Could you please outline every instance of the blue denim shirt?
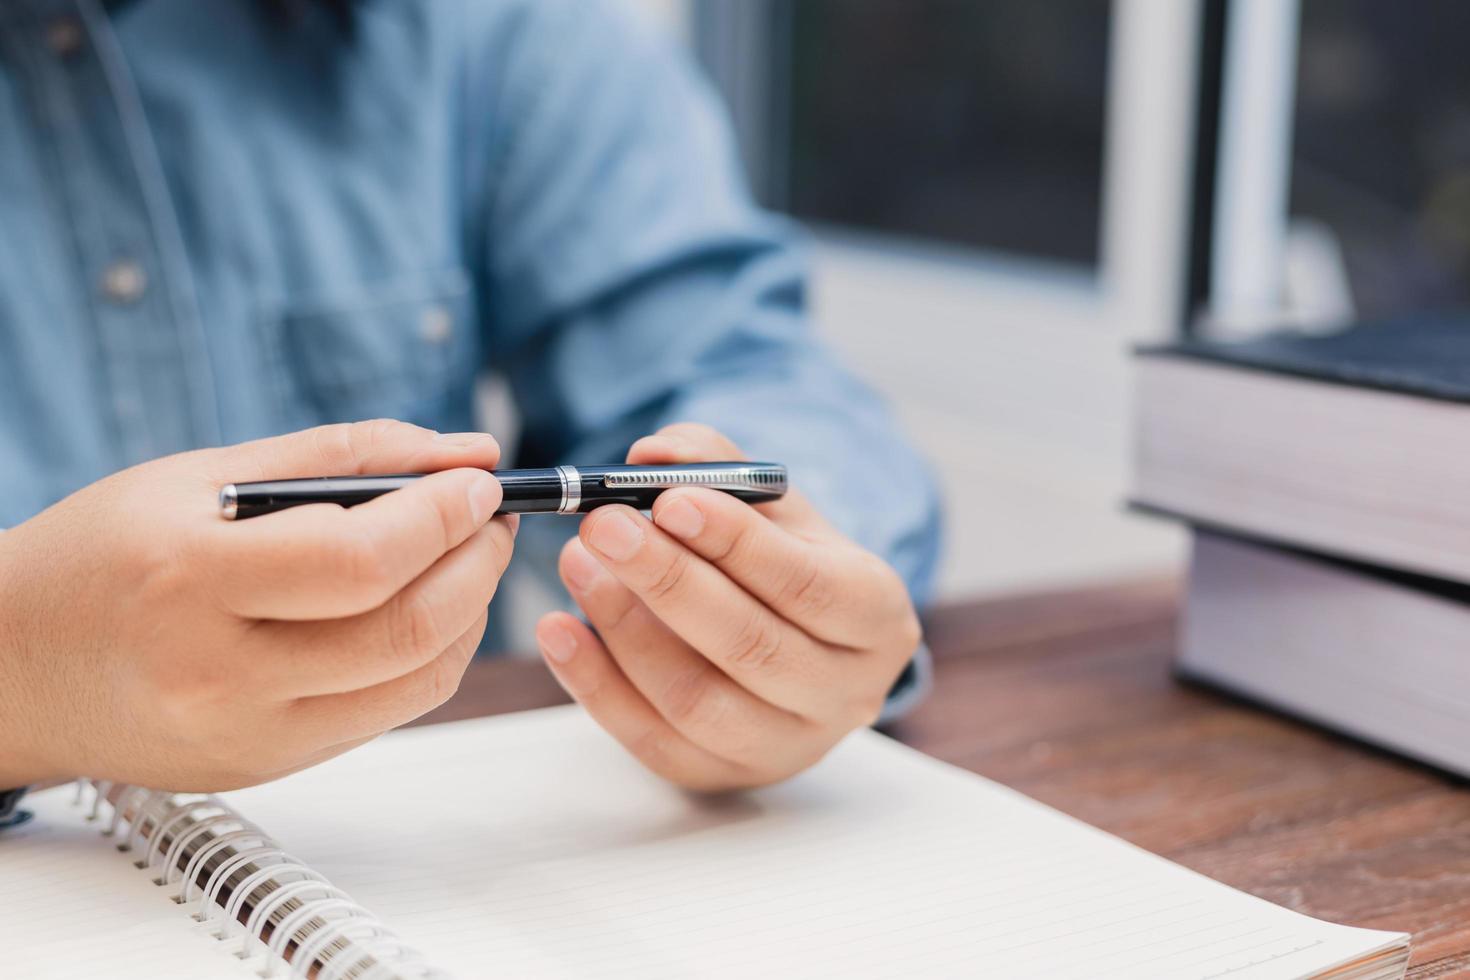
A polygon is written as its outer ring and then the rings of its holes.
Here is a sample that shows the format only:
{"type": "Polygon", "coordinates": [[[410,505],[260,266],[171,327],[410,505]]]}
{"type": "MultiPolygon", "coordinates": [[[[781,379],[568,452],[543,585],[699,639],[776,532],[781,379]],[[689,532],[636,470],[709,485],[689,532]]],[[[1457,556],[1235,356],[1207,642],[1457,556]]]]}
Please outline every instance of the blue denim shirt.
{"type": "MultiPolygon", "coordinates": [[[[929,477],[882,404],[813,337],[804,306],[804,262],[787,228],[751,205],[713,97],[677,49],[631,21],[614,0],[364,0],[352,39],[315,7],[294,27],[274,23],[255,0],[3,0],[0,4],[0,528],[22,521],[82,485],[143,459],[335,421],[391,416],[447,431],[472,429],[476,377],[496,371],[507,380],[524,427],[515,463],[619,461],[632,440],[674,420],[701,420],[722,429],[756,457],[788,462],[795,481],[840,528],[893,563],[921,601],[928,594],[936,557],[936,498],[929,477]]],[[[570,523],[551,519],[519,549],[546,566],[570,523]]]]}

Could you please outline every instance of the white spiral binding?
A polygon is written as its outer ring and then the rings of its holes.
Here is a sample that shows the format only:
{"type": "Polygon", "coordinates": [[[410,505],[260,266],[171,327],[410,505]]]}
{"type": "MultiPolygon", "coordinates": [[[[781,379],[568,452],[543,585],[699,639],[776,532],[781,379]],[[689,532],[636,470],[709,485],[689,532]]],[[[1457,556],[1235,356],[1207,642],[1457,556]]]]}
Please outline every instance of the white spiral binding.
{"type": "MultiPolygon", "coordinates": [[[[198,886],[197,877],[212,858],[231,848],[238,852],[240,844],[247,840],[265,841],[265,838],[252,825],[213,837],[208,843],[196,850],[180,880],[180,889],[173,899],[176,904],[184,905],[188,903],[191,890],[198,886]]],[[[201,896],[205,893],[201,888],[201,896]]]]}
{"type": "Polygon", "coordinates": [[[79,780],[74,804],[82,806],[87,789],[94,794],[86,819],[95,822],[101,817],[103,803],[111,804],[112,815],[101,835],[115,838],[127,822],[127,836],[117,845],[118,851],[142,851],[134,866],[153,875],[152,882],[161,887],[177,885],[171,901],[186,906],[198,899],[192,918],[222,943],[241,937],[243,943],[235,955],[244,961],[263,956],[261,977],[277,977],[285,969],[291,977],[330,980],[439,980],[444,976],[426,965],[420,955],[399,940],[386,925],[315,871],[284,851],[256,826],[215,796],[189,798],[136,786],[79,780]]]}
{"type": "MultiPolygon", "coordinates": [[[[241,850],[222,861],[212,874],[202,893],[199,908],[194,914],[195,920],[209,925],[217,910],[223,914],[226,910],[220,900],[220,894],[229,878],[237,872],[245,871],[247,878],[238,884],[232,896],[248,886],[250,872],[244,870],[253,862],[258,869],[264,856],[271,855],[285,859],[285,853],[272,844],[263,844],[257,847],[241,850]]],[[[224,929],[217,934],[224,939],[224,929]]]]}

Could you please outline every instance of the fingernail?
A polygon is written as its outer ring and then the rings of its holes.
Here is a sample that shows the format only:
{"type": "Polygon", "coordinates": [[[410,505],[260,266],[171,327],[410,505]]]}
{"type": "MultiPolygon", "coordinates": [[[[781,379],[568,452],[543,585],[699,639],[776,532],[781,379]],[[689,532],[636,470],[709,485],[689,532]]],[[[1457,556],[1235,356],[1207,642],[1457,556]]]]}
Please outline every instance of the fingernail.
{"type": "Polygon", "coordinates": [[[477,526],[485,524],[492,516],[500,501],[500,490],[497,482],[491,475],[481,473],[474,478],[468,487],[468,502],[473,521],[477,526]]]}
{"type": "Polygon", "coordinates": [[[445,433],[436,435],[432,441],[437,444],[461,448],[476,448],[493,446],[497,445],[496,439],[487,433],[467,432],[460,433],[445,433]]]}
{"type": "Polygon", "coordinates": [[[598,583],[599,579],[608,574],[600,562],[577,543],[568,548],[564,562],[564,570],[569,583],[575,591],[585,593],[591,591],[598,583]]]}
{"type": "Polygon", "coordinates": [[[520,526],[521,516],[518,512],[504,515],[505,521],[511,532],[513,538],[517,537],[520,526]]]}
{"type": "Polygon", "coordinates": [[[671,501],[655,513],[654,520],[656,524],[679,538],[691,540],[695,538],[702,532],[705,522],[704,515],[698,507],[686,498],[680,497],[671,501]]]}
{"type": "Polygon", "coordinates": [[[553,622],[542,627],[538,632],[538,638],[547,657],[556,663],[561,664],[570,663],[576,652],[577,642],[575,636],[563,626],[553,622]]]}
{"type": "Polygon", "coordinates": [[[633,557],[641,547],[644,539],[643,531],[626,512],[619,510],[610,510],[595,518],[589,536],[590,543],[598,551],[615,561],[625,561],[633,557]]]}

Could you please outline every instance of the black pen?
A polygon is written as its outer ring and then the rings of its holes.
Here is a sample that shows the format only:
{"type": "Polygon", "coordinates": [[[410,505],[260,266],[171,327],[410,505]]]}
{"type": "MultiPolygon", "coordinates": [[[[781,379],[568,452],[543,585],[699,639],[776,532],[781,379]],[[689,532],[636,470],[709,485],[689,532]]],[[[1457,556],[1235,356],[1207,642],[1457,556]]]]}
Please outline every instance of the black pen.
{"type": "MultiPolygon", "coordinates": [[[[628,465],[571,466],[493,471],[503,490],[503,501],[497,513],[581,514],[603,505],[620,503],[647,510],[660,493],[672,487],[688,486],[718,489],[753,504],[780,499],[787,490],[787,474],[784,465],[758,462],[714,462],[690,464],[644,466],[628,465]]],[[[248,518],[306,504],[331,503],[351,508],[419,480],[426,474],[328,477],[231,484],[220,489],[219,502],[222,517],[232,520],[248,518]]]]}

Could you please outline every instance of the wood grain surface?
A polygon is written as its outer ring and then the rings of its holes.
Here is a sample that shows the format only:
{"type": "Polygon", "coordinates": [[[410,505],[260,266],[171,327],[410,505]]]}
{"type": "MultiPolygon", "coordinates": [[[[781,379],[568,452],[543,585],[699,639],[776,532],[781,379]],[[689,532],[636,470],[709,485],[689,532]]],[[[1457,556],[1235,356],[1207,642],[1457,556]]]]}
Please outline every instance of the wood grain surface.
{"type": "MultiPolygon", "coordinates": [[[[960,604],[937,609],[927,617],[927,636],[936,656],[935,689],[929,699],[889,733],[932,755],[986,776],[1197,871],[1285,906],[1331,921],[1414,933],[1413,978],[1470,976],[1470,790],[1459,780],[1216,693],[1181,684],[1170,675],[1179,594],[1176,582],[1158,581],[960,604]]],[[[452,700],[422,721],[435,722],[562,703],[567,699],[539,661],[509,658],[477,662],[452,700]]]]}

